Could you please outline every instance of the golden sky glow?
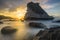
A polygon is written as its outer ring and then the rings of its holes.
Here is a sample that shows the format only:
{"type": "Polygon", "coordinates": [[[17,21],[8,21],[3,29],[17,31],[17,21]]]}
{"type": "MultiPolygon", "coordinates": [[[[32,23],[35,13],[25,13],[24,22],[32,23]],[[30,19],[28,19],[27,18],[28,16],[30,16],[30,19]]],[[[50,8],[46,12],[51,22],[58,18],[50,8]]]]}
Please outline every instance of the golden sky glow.
{"type": "Polygon", "coordinates": [[[19,9],[18,7],[16,13],[18,18],[24,18],[26,12],[26,8],[24,7],[20,7],[19,9]]]}
{"type": "Polygon", "coordinates": [[[24,7],[19,7],[15,9],[15,11],[8,12],[10,11],[6,10],[5,10],[1,12],[0,11],[0,15],[2,15],[9,16],[14,18],[23,19],[26,12],[26,8],[24,7]]]}

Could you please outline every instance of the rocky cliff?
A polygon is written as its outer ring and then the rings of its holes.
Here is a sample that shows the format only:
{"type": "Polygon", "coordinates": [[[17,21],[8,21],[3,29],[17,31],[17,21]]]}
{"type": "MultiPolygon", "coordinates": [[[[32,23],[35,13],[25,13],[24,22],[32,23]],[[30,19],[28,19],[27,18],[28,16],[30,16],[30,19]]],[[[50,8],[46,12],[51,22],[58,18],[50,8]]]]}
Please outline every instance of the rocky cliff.
{"type": "Polygon", "coordinates": [[[43,30],[42,30],[35,36],[33,40],[60,40],[60,26],[58,27],[59,26],[51,28],[43,30]]]}
{"type": "Polygon", "coordinates": [[[37,3],[29,2],[27,5],[27,13],[25,15],[25,20],[35,20],[48,19],[53,19],[53,17],[49,16],[41,7],[40,5],[39,7],[39,3],[37,3]]]}

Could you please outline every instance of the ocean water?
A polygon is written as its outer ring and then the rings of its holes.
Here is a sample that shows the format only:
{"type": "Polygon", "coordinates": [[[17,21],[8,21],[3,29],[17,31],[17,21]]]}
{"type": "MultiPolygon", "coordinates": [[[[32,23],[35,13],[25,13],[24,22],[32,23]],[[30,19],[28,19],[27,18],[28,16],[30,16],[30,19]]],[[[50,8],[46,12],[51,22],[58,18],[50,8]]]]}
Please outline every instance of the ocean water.
{"type": "MultiPolygon", "coordinates": [[[[30,40],[42,29],[38,28],[30,28],[28,25],[29,22],[33,22],[42,23],[48,27],[46,28],[53,27],[55,25],[60,25],[60,23],[53,23],[53,20],[49,20],[45,21],[47,20],[41,21],[43,20],[37,21],[29,21],[21,22],[20,20],[18,21],[7,21],[1,20],[5,23],[1,24],[0,25],[0,40],[30,40]],[[7,27],[5,26],[10,26],[17,29],[17,32],[13,34],[9,35],[3,35],[1,32],[1,30],[3,27],[7,27]]],[[[56,17],[56,19],[57,19],[57,18],[56,17]]],[[[58,17],[58,19],[59,19],[59,18],[58,17]]]]}

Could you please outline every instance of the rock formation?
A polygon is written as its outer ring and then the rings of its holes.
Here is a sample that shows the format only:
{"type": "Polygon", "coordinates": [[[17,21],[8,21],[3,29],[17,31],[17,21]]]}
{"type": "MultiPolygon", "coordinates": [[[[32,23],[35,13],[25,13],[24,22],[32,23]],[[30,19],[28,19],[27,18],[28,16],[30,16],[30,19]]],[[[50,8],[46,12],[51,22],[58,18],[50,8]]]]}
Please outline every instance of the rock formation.
{"type": "Polygon", "coordinates": [[[60,40],[60,27],[53,27],[48,29],[42,30],[35,36],[33,40],[60,40]]]}
{"type": "Polygon", "coordinates": [[[49,19],[47,20],[52,19],[53,19],[53,17],[48,15],[41,7],[40,5],[39,7],[39,3],[37,3],[29,2],[27,5],[27,13],[25,15],[25,20],[39,20],[43,19],[44,20],[49,19]]]}
{"type": "Polygon", "coordinates": [[[30,27],[37,28],[47,28],[46,25],[42,24],[42,23],[30,22],[29,25],[30,27]]]}
{"type": "Polygon", "coordinates": [[[5,35],[12,34],[16,32],[18,30],[9,26],[5,26],[7,27],[3,27],[1,30],[1,33],[5,35]]]}
{"type": "Polygon", "coordinates": [[[0,15],[0,20],[5,19],[15,19],[13,18],[8,16],[0,15]]]}

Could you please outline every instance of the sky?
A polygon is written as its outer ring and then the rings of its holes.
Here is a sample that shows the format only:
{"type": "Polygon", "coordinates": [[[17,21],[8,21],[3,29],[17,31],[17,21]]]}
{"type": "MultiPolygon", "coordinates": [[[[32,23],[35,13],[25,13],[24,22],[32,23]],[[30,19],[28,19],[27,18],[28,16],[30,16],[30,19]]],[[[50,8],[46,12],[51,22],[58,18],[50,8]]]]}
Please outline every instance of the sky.
{"type": "Polygon", "coordinates": [[[32,2],[31,1],[40,3],[40,5],[49,15],[54,16],[60,16],[60,0],[0,0],[0,15],[5,15],[14,17],[18,16],[19,17],[25,13],[26,11],[26,7],[28,2],[32,2]]]}

